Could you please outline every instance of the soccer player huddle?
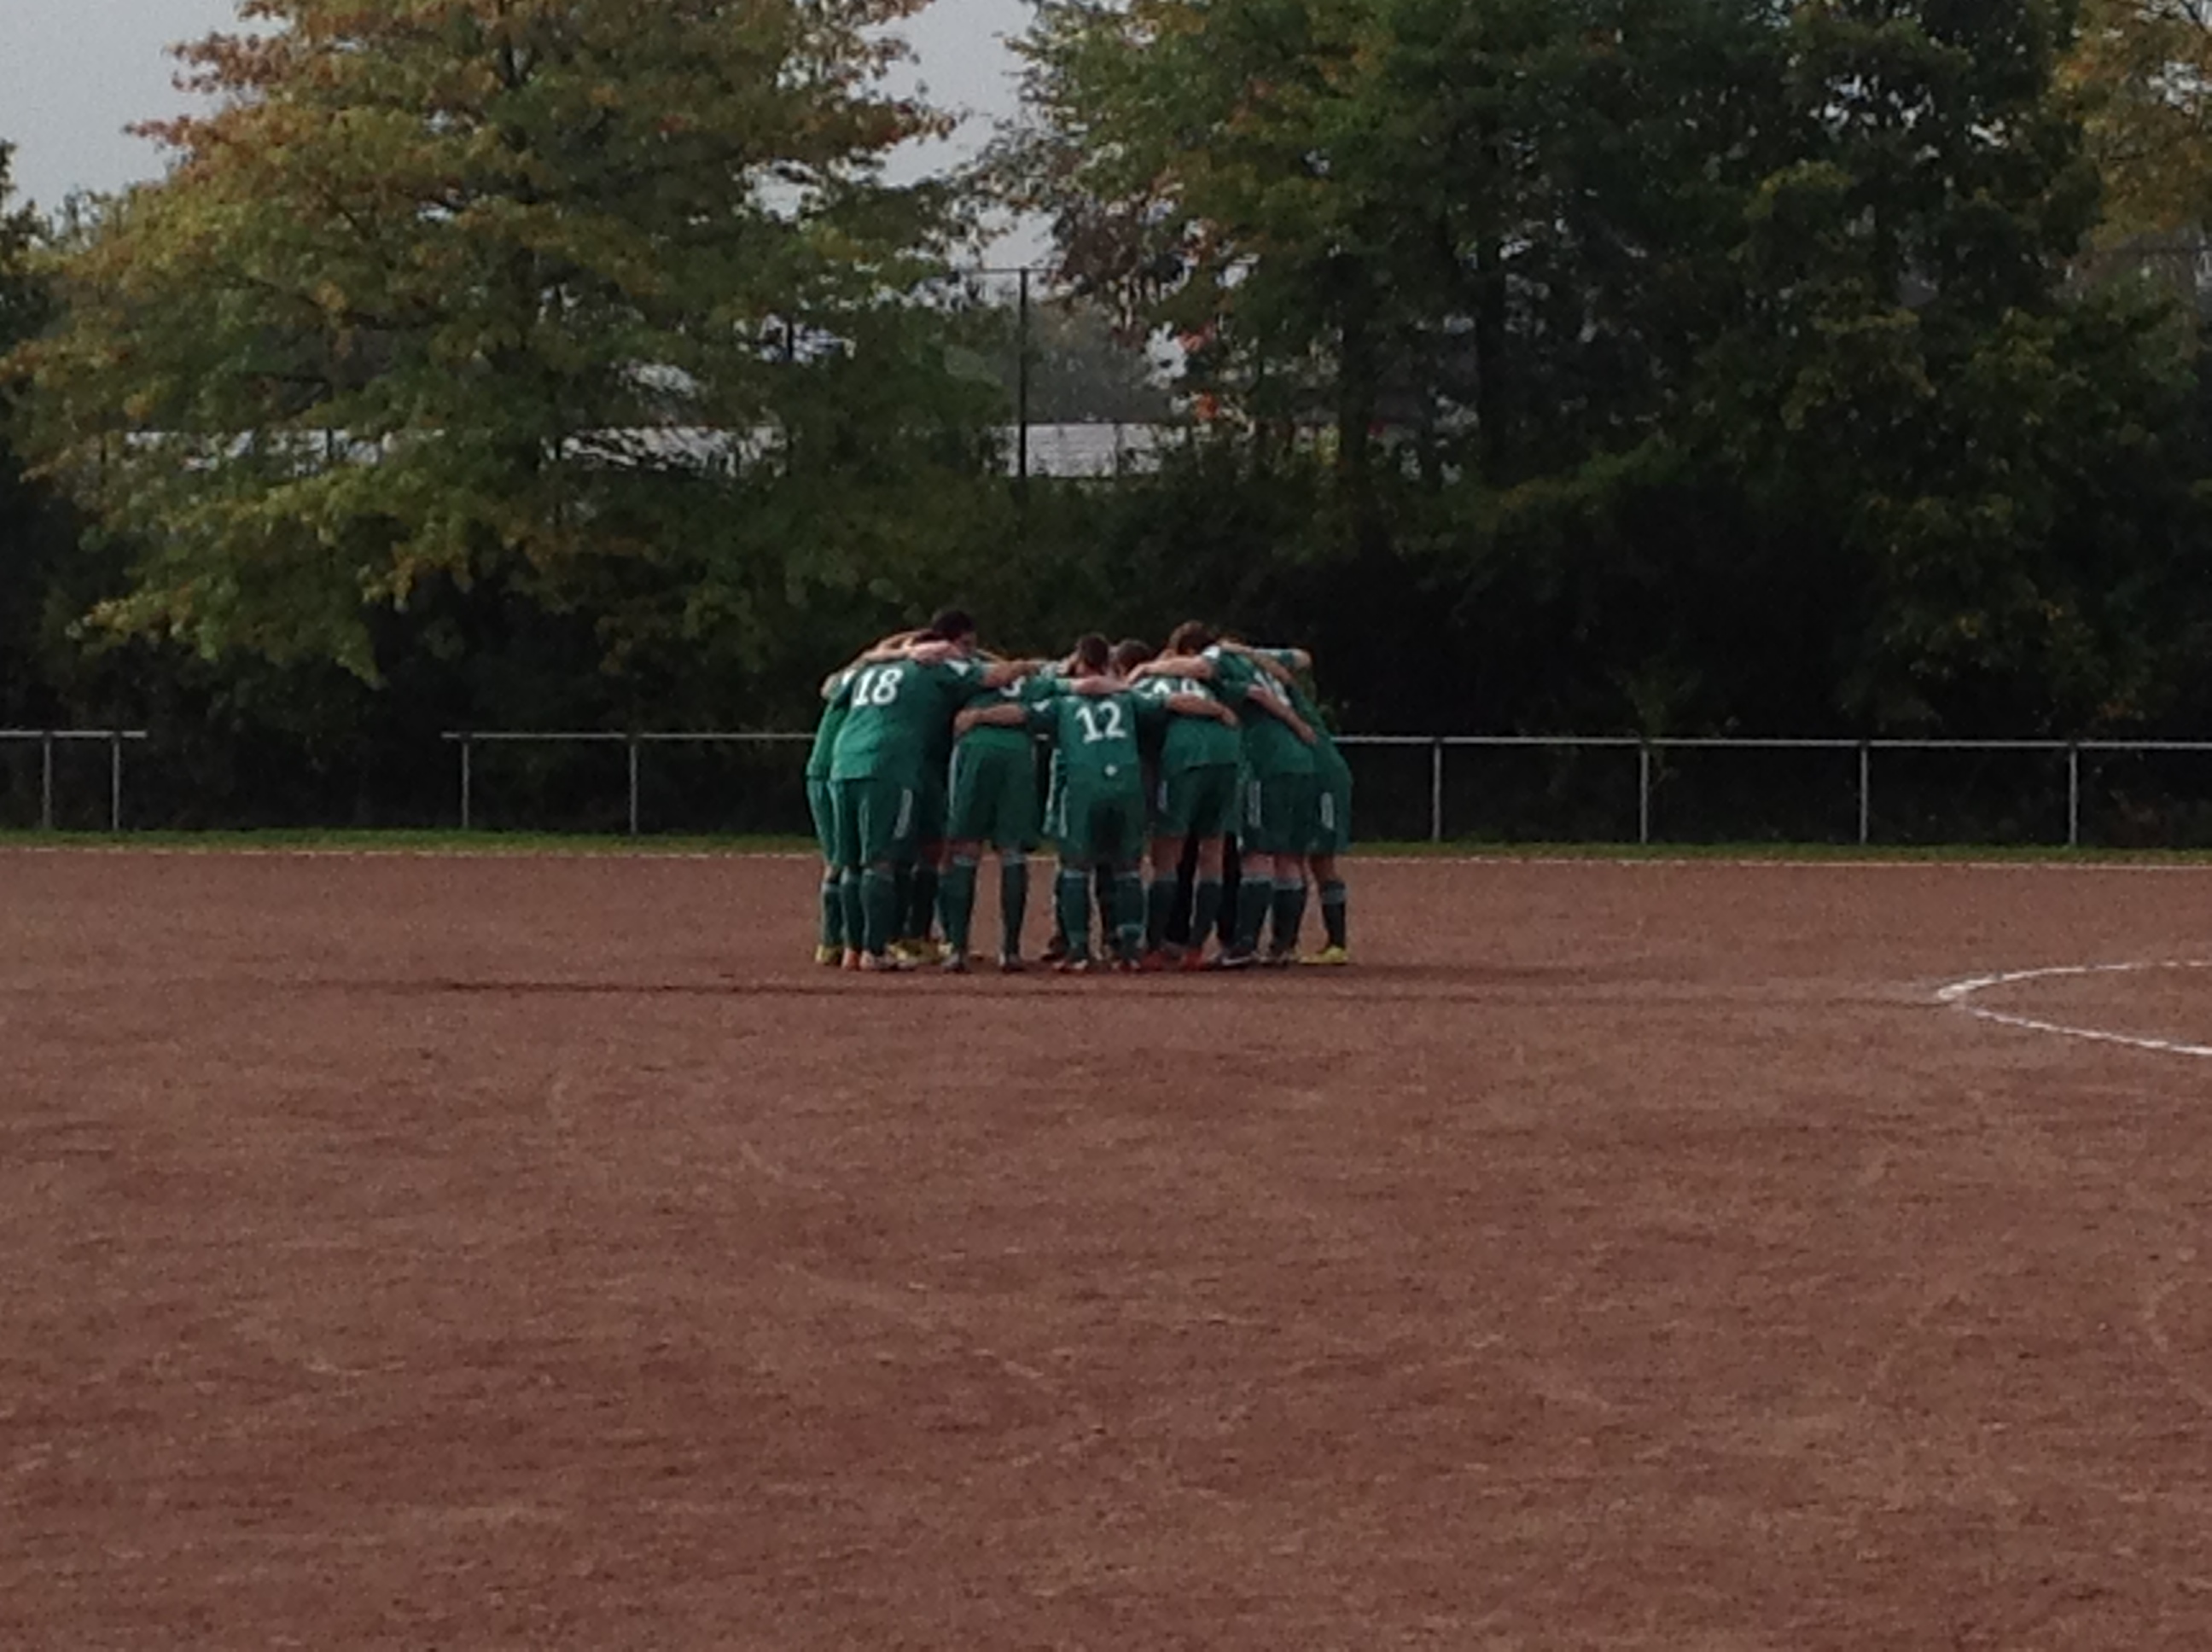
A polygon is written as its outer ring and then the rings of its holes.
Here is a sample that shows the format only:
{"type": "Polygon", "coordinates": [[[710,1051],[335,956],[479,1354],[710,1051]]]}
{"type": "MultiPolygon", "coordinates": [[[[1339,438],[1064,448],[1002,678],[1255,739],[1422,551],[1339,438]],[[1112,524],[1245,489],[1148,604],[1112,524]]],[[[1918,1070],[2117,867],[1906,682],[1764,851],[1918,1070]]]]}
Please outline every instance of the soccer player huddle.
{"type": "Polygon", "coordinates": [[[1000,878],[999,969],[1022,970],[1031,854],[1048,839],[1058,848],[1054,937],[1043,957],[1060,971],[1247,969],[1267,963],[1347,963],[1346,893],[1339,861],[1349,844],[1351,774],[1307,687],[1311,659],[1300,649],[1253,647],[1195,622],[1179,626],[1164,650],[1087,635],[1063,660],[1004,659],[981,651],[970,616],[948,609],[922,630],[887,639],[824,680],[824,710],[805,775],[824,865],[817,963],[864,971],[968,970],[978,878],[986,852],[995,857],[1000,878]],[[1326,944],[1301,959],[1298,939],[1313,890],[1318,891],[1326,944]],[[1040,787],[1038,743],[1049,745],[1048,784],[1040,787]],[[1094,953],[1091,917],[1095,894],[1100,921],[1094,953]]]}

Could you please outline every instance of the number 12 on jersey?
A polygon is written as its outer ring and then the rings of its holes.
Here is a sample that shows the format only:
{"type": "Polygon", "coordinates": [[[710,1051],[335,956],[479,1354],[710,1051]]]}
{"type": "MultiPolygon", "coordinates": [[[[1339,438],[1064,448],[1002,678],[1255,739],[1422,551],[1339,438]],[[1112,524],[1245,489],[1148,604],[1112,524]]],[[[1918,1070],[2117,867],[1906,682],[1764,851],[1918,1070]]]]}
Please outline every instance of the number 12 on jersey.
{"type": "Polygon", "coordinates": [[[1118,701],[1106,701],[1095,704],[1079,704],[1073,709],[1084,729],[1085,744],[1122,739],[1126,735],[1122,707],[1118,701]]]}

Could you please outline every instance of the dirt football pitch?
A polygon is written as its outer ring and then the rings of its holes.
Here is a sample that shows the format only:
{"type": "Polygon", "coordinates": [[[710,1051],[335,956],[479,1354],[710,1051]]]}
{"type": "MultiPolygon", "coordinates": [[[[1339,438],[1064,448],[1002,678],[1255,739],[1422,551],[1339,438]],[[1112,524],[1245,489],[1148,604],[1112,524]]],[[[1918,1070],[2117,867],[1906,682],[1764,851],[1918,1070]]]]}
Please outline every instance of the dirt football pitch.
{"type": "Polygon", "coordinates": [[[2212,1624],[2212,869],[1370,862],[1355,872],[1356,968],[1226,977],[869,979],[811,965],[813,869],[797,859],[386,857],[0,851],[0,1648],[2206,1648],[2212,1624]]]}

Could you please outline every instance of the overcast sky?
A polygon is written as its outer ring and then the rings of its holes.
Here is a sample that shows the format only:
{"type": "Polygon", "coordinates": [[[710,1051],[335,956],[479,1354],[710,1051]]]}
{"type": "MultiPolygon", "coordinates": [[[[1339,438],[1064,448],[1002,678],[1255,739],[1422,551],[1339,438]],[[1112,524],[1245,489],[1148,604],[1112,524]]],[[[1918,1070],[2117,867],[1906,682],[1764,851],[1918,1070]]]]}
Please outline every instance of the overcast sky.
{"type": "MultiPolygon", "coordinates": [[[[52,207],[73,189],[106,191],[160,173],[162,158],[155,146],[123,132],[128,124],[177,112],[186,101],[170,84],[176,67],[163,48],[225,27],[236,18],[233,0],[0,0],[0,140],[16,145],[13,173],[19,197],[52,207]]],[[[975,109],[985,117],[1009,112],[1017,100],[1010,77],[1013,64],[1000,38],[1023,27],[1028,11],[1024,0],[937,0],[908,30],[921,58],[920,76],[939,104],[975,109]]],[[[980,141],[987,122],[978,118],[963,134],[963,148],[980,141]]]]}

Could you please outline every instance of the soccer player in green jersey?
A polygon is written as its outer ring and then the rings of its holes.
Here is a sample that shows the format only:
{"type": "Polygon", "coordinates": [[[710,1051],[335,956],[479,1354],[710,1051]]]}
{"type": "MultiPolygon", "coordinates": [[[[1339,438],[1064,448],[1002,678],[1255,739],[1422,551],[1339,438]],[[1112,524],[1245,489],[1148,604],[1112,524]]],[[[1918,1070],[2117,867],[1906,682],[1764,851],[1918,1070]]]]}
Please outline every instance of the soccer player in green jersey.
{"type": "MultiPolygon", "coordinates": [[[[949,741],[951,720],[970,698],[1022,674],[1022,667],[990,667],[963,655],[957,646],[949,658],[928,653],[866,666],[852,674],[836,694],[847,713],[833,748],[831,772],[846,919],[847,967],[882,972],[905,967],[889,951],[898,924],[896,867],[915,859],[929,755],[949,741]]],[[[924,643],[946,641],[925,632],[924,643]]]]}
{"type": "Polygon", "coordinates": [[[1010,974],[1023,969],[1021,942],[1029,894],[1028,857],[1040,841],[1041,824],[1034,742],[1026,723],[1029,710],[1057,689],[1043,678],[1033,676],[1009,683],[975,701],[957,717],[950,781],[947,865],[939,895],[948,951],[943,967],[949,972],[965,973],[981,854],[987,843],[995,853],[1000,865],[1001,931],[999,968],[1010,974]],[[1019,723],[979,720],[976,710],[1000,703],[1020,712],[1019,723]]]}
{"type": "MultiPolygon", "coordinates": [[[[1110,867],[1115,890],[1113,944],[1117,967],[1134,970],[1138,966],[1145,922],[1141,872],[1146,811],[1139,736],[1141,730],[1164,726],[1170,717],[1222,718],[1227,710],[1211,698],[1182,695],[1158,698],[1136,692],[1132,684],[1103,673],[1103,639],[1087,636],[1079,647],[1078,679],[1039,699],[1027,712],[1029,726],[1049,734],[1066,761],[1057,896],[1060,919],[1070,946],[1058,969],[1080,973],[1094,968],[1090,949],[1091,883],[1095,867],[1110,867]]],[[[974,712],[974,720],[1010,721],[1010,709],[995,708],[974,712]]]]}
{"type": "MultiPolygon", "coordinates": [[[[1045,665],[1039,675],[1048,681],[1083,685],[1079,691],[1097,691],[1112,671],[1112,651],[1103,636],[1094,635],[1080,640],[1076,649],[1063,659],[1045,665]]],[[[1049,747],[1042,834],[1058,845],[1063,818],[1066,768],[1066,754],[1055,744],[1049,747]]],[[[1042,959],[1048,963],[1056,963],[1067,955],[1068,946],[1056,898],[1052,903],[1052,932],[1042,959]]],[[[1099,913],[1110,915],[1114,908],[1114,884],[1111,869],[1103,865],[1093,871],[1099,913]]]]}
{"type": "Polygon", "coordinates": [[[831,771],[835,744],[849,712],[849,703],[839,698],[839,691],[854,672],[866,666],[906,656],[921,634],[908,632],[888,637],[825,678],[820,689],[824,705],[805,772],[806,797],[823,861],[817,963],[835,967],[842,962],[846,948],[842,869],[838,861],[831,771]]]}
{"type": "MultiPolygon", "coordinates": [[[[1318,893],[1326,936],[1322,950],[1301,960],[1309,964],[1340,966],[1348,963],[1348,893],[1338,859],[1350,847],[1352,780],[1350,767],[1302,679],[1312,671],[1311,655],[1301,648],[1258,648],[1231,642],[1223,645],[1255,660],[1275,677],[1297,714],[1315,732],[1316,808],[1312,841],[1307,859],[1313,886],[1318,893]]],[[[1273,939],[1279,956],[1295,956],[1297,932],[1277,931],[1273,939]]]]}
{"type": "MultiPolygon", "coordinates": [[[[1180,874],[1187,843],[1194,841],[1197,848],[1189,944],[1180,960],[1186,969],[1205,967],[1205,940],[1218,921],[1222,895],[1224,840],[1235,823],[1239,795],[1238,779],[1243,741],[1233,711],[1222,720],[1193,717],[1175,719],[1165,730],[1158,757],[1146,911],[1146,967],[1161,967],[1168,961],[1165,931],[1177,899],[1180,874]]],[[[1158,699],[1216,699],[1210,684],[1197,677],[1144,674],[1138,678],[1139,692],[1158,699]]],[[[1204,626],[1186,623],[1170,637],[1166,656],[1195,656],[1215,640],[1204,626]]],[[[1144,672],[1146,663],[1131,667],[1132,672],[1144,672]]]]}
{"type": "Polygon", "coordinates": [[[1186,677],[1212,684],[1225,703],[1240,714],[1243,734],[1242,810],[1237,829],[1241,868],[1235,944],[1216,961],[1221,969],[1246,969],[1258,963],[1260,938],[1273,909],[1279,933],[1296,934],[1305,899],[1304,862],[1313,835],[1315,735],[1272,676],[1257,663],[1217,643],[1194,655],[1169,655],[1145,668],[1147,675],[1186,677]]]}
{"type": "MultiPolygon", "coordinates": [[[[934,732],[932,744],[926,753],[917,805],[916,850],[911,864],[899,868],[892,953],[913,963],[935,962],[943,955],[931,935],[938,916],[941,881],[948,854],[949,774],[953,737],[949,723],[934,732]]],[[[945,608],[933,616],[926,634],[939,639],[952,654],[969,660],[976,658],[976,625],[971,615],[959,608],[945,608]]]]}

